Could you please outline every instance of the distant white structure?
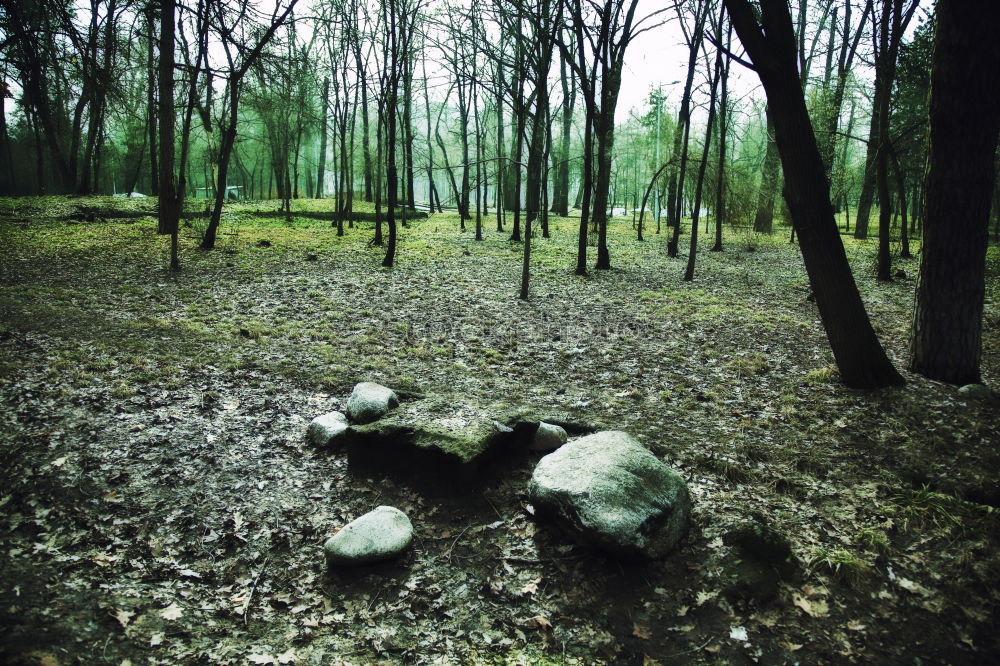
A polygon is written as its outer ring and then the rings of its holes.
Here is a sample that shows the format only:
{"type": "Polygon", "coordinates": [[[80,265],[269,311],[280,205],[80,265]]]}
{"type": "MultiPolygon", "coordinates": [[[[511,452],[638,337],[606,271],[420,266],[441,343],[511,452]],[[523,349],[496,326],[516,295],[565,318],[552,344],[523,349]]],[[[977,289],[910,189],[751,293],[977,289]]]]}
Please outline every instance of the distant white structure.
{"type": "MultiPolygon", "coordinates": [[[[242,187],[240,186],[226,186],[226,194],[225,198],[229,200],[234,200],[243,198],[241,193],[242,187]]],[[[196,198],[205,198],[203,199],[211,198],[212,194],[213,188],[203,187],[196,189],[196,198]]]]}

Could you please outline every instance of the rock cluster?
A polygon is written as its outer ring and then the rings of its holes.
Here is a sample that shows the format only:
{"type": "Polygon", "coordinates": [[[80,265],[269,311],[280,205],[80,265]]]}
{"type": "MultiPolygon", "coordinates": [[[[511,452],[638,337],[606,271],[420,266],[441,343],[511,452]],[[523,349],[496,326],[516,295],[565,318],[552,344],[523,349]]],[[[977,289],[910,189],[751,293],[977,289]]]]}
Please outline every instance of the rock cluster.
{"type": "MultiPolygon", "coordinates": [[[[687,530],[692,503],[684,480],[625,431],[596,431],[567,419],[538,417],[524,412],[495,414],[495,419],[438,397],[409,400],[402,407],[394,390],[371,382],[357,383],[346,403],[346,415],[336,411],[316,417],[307,429],[307,439],[317,447],[346,446],[350,465],[372,465],[388,472],[401,470],[414,477],[433,478],[442,486],[461,486],[501,453],[514,451],[546,453],[537,464],[527,491],[540,517],[549,517],[576,541],[620,558],[637,560],[663,557],[673,549],[687,530]],[[570,441],[570,434],[591,433],[570,441]]],[[[346,525],[323,545],[328,563],[337,565],[376,562],[399,556],[412,542],[413,528],[408,517],[397,509],[384,505],[346,525]]]]}

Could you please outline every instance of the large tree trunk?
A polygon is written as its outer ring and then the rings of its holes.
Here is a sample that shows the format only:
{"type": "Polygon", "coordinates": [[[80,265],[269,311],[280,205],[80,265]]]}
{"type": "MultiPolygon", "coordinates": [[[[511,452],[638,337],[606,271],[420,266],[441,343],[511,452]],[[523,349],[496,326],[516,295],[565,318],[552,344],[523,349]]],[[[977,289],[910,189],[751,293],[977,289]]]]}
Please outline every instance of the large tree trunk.
{"type": "Polygon", "coordinates": [[[936,34],[931,78],[929,167],[925,179],[925,214],[920,271],[910,343],[910,369],[936,380],[957,384],[974,383],[980,381],[981,331],[985,285],[984,281],[990,207],[995,177],[995,154],[1000,126],[1000,44],[994,33],[1000,18],[1000,6],[992,3],[970,3],[957,0],[938,0],[936,34]]]}
{"type": "Polygon", "coordinates": [[[776,140],[785,175],[785,195],[821,318],[844,383],[854,388],[877,388],[905,383],[885,354],[872,327],[852,274],[834,219],[824,168],[806,106],[797,69],[793,27],[785,0],[761,0],[761,26],[748,0],[724,0],[735,28],[761,79],[775,123],[776,140]]]}

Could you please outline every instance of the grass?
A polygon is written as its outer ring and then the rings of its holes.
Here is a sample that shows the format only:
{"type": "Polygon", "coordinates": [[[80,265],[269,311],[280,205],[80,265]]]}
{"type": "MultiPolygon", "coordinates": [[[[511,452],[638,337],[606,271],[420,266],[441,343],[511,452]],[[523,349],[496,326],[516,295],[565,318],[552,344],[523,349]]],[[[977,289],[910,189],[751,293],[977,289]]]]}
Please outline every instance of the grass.
{"type": "Polygon", "coordinates": [[[873,573],[871,565],[858,555],[847,549],[839,548],[829,550],[824,548],[816,548],[807,560],[807,568],[814,573],[822,573],[828,575],[854,589],[860,589],[871,577],[873,573]]]}

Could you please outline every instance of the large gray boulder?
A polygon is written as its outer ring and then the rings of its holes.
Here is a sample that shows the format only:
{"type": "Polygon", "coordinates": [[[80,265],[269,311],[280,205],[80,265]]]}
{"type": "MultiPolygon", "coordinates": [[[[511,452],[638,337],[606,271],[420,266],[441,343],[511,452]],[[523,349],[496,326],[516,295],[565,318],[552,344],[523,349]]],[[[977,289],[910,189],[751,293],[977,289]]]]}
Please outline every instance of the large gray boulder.
{"type": "Polygon", "coordinates": [[[413,528],[409,518],[401,511],[391,506],[380,506],[372,511],[352,521],[325,542],[324,549],[328,563],[334,565],[362,564],[381,561],[397,557],[410,546],[413,536],[413,528]]]}
{"type": "Polygon", "coordinates": [[[650,559],[664,556],[675,546],[687,529],[692,502],[684,480],[629,435],[619,431],[606,431],[593,434],[566,444],[542,458],[534,470],[529,486],[529,496],[539,514],[549,516],[562,526],[578,541],[626,559],[650,559]]]}
{"type": "Polygon", "coordinates": [[[399,400],[394,391],[377,383],[369,382],[362,382],[355,386],[347,402],[347,413],[351,420],[360,424],[366,424],[378,420],[399,404],[399,400]]]}
{"type": "Polygon", "coordinates": [[[307,439],[314,445],[318,447],[326,447],[339,445],[343,442],[348,428],[348,424],[346,416],[340,412],[334,411],[314,418],[307,430],[307,439]]]}

